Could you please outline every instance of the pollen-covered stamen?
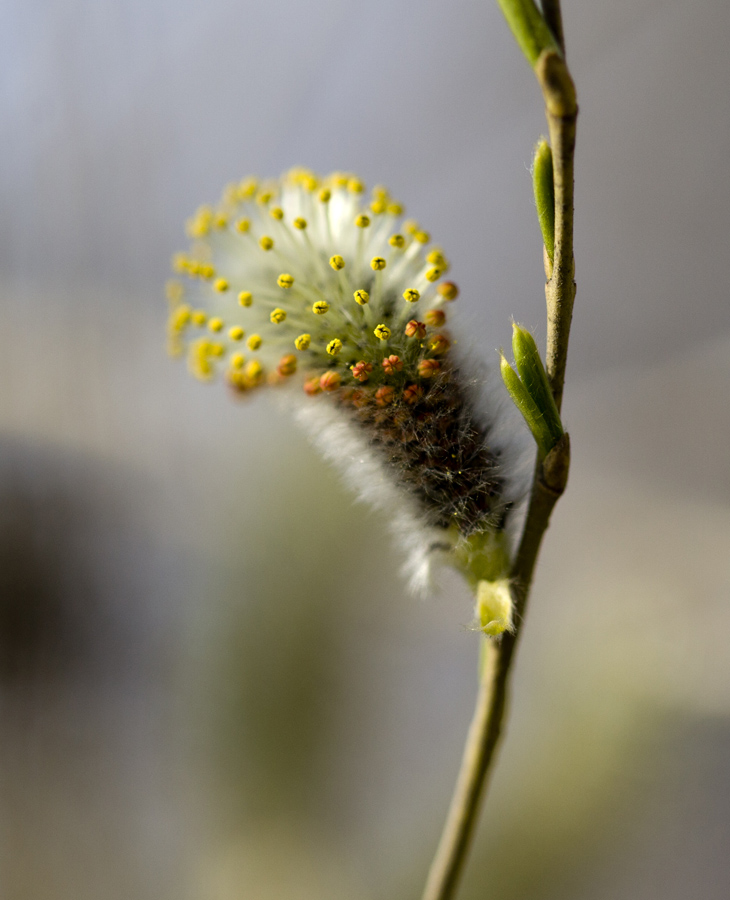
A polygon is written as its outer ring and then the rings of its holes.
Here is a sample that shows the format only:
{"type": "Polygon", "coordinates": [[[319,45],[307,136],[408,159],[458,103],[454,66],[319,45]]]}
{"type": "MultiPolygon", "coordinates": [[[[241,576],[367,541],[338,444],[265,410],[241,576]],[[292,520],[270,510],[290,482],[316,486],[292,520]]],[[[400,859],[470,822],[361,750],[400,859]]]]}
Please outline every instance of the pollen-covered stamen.
{"type": "Polygon", "coordinates": [[[483,432],[474,425],[470,399],[461,385],[441,306],[459,295],[455,283],[440,281],[450,266],[443,250],[430,244],[430,235],[416,221],[402,222],[403,209],[384,188],[375,188],[368,198],[361,181],[349,173],[336,173],[321,179],[301,168],[270,182],[245,181],[227,186],[220,204],[200,209],[187,226],[193,241],[190,252],[174,257],[173,266],[187,281],[170,292],[169,349],[176,355],[187,349],[190,370],[205,382],[219,375],[241,395],[264,385],[298,384],[307,396],[326,395],[317,402],[341,407],[398,482],[416,496],[428,523],[468,534],[500,520],[500,486],[483,432]]]}

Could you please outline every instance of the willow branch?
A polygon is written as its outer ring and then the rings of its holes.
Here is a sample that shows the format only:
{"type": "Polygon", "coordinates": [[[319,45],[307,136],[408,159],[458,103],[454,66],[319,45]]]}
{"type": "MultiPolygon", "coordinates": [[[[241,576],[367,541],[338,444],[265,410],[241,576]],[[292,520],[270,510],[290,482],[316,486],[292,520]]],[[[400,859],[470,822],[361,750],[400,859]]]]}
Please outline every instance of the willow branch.
{"type": "MultiPolygon", "coordinates": [[[[426,884],[422,900],[451,900],[455,894],[474,832],[480,806],[502,731],[507,705],[509,680],[516,647],[521,634],[534,571],[540,548],[553,508],[565,489],[570,461],[570,438],[565,434],[545,457],[537,460],[524,527],[510,573],[515,611],[515,629],[490,646],[488,659],[483,668],[475,712],[469,731],[459,775],[444,829],[426,884]]],[[[575,90],[563,56],[555,50],[547,49],[541,53],[535,65],[535,72],[543,92],[552,151],[555,193],[555,236],[553,261],[549,268],[546,286],[547,322],[546,370],[557,408],[561,407],[573,305],[575,294],[573,248],[573,170],[577,109],[575,90]]],[[[562,43],[562,28],[559,0],[544,0],[543,9],[557,40],[562,43]]]]}

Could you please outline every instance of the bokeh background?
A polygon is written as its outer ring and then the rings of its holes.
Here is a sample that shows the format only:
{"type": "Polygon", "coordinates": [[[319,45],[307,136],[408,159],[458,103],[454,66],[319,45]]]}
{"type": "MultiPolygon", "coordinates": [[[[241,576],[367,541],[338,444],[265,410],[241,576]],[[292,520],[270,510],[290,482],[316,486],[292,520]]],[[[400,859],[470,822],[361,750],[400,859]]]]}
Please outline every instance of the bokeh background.
{"type": "MultiPolygon", "coordinates": [[[[476,642],[468,592],[446,573],[424,601],[408,597],[385,521],[353,500],[270,397],[237,406],[222,389],[198,384],[164,355],[164,282],[187,215],[239,176],[276,174],[292,165],[356,170],[369,184],[384,182],[446,247],[462,290],[459,313],[486,359],[510,339],[512,316],[544,336],[541,248],[528,175],[532,145],[545,129],[538,87],[492,2],[178,0],[2,0],[0,35],[0,745],[0,895],[6,900],[376,900],[416,897],[440,830],[474,699],[476,642]]],[[[564,0],[565,32],[581,105],[577,159],[577,299],[564,409],[575,449],[571,483],[547,537],[516,673],[510,725],[462,894],[464,900],[725,899],[730,892],[730,305],[728,301],[730,8],[725,0],[619,0],[610,4],[564,0]]]]}

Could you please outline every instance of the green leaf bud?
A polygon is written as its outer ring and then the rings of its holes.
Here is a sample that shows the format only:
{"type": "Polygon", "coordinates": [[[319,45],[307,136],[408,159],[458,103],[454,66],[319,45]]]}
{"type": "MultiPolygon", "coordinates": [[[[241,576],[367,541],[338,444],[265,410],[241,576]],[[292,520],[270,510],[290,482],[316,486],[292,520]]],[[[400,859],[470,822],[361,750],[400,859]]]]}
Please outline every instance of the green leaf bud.
{"type": "Polygon", "coordinates": [[[564,433],[561,420],[535,340],[529,331],[513,323],[513,352],[518,373],[524,386],[541,413],[550,438],[548,452],[564,433]]]}
{"type": "Polygon", "coordinates": [[[535,150],[532,169],[534,195],[538,219],[542,234],[544,245],[551,263],[554,258],[554,241],[555,205],[552,151],[546,140],[542,139],[537,144],[535,150]]]}

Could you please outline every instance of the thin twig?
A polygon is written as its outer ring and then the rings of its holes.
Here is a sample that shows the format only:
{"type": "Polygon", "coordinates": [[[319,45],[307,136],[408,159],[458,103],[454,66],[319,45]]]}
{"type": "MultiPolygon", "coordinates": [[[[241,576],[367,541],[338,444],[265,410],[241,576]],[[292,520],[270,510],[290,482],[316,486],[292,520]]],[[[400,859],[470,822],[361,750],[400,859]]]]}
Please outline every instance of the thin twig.
{"type": "MultiPolygon", "coordinates": [[[[481,801],[503,727],[509,678],[515,651],[522,630],[533,574],[542,540],[555,504],[565,490],[570,460],[570,442],[566,433],[543,460],[537,461],[523,532],[510,574],[512,581],[516,623],[514,633],[506,633],[490,646],[488,659],[483,668],[476,708],[469,731],[461,767],[442,837],[428,877],[422,900],[451,900],[455,894],[474,831],[481,801]]],[[[546,369],[558,410],[561,405],[573,304],[575,293],[573,251],[573,164],[577,110],[575,91],[563,56],[553,50],[544,52],[534,68],[543,91],[553,155],[555,194],[555,240],[553,261],[546,285],[547,321],[546,369]]],[[[562,28],[559,0],[543,0],[543,8],[556,37],[562,44],[562,28]]]]}

